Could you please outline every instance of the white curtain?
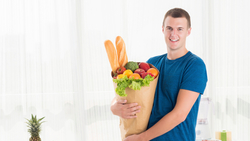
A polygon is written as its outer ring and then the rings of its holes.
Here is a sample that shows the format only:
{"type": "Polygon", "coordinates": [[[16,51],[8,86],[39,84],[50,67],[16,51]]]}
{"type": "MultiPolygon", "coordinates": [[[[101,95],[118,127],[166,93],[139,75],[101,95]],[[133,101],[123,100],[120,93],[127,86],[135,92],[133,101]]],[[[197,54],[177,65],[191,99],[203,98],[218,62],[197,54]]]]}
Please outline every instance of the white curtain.
{"type": "Polygon", "coordinates": [[[45,116],[45,122],[42,126],[41,138],[45,141],[62,140],[68,141],[71,140],[84,140],[85,128],[84,106],[83,79],[83,71],[81,48],[78,35],[78,27],[79,25],[77,16],[78,2],[71,0],[62,1],[60,0],[0,0],[0,48],[0,91],[0,141],[12,141],[16,140],[23,141],[28,140],[30,136],[27,131],[26,122],[25,118],[31,119],[31,114],[35,114],[40,118],[45,116]]]}
{"type": "Polygon", "coordinates": [[[164,0],[155,1],[151,0],[144,1],[140,0],[133,1],[125,0],[16,0],[0,0],[0,141],[28,140],[30,136],[25,125],[25,118],[30,118],[31,113],[41,117],[45,116],[45,122],[42,126],[41,136],[42,140],[47,141],[59,140],[64,141],[97,141],[104,140],[115,141],[120,140],[119,123],[119,118],[111,114],[109,106],[114,94],[112,80],[110,76],[111,70],[103,42],[109,38],[114,44],[116,36],[121,35],[125,41],[129,60],[144,61],[153,56],[166,53],[166,47],[161,29],[163,17],[166,11],[175,7],[180,7],[188,11],[191,16],[192,31],[187,40],[187,48],[205,61],[207,67],[209,81],[204,95],[211,97],[215,107],[210,114],[211,133],[214,138],[214,132],[224,129],[231,131],[234,141],[250,140],[250,100],[249,91],[250,85],[249,42],[249,28],[250,22],[248,16],[250,3],[246,0],[230,1],[222,0],[218,1],[214,0],[207,1],[195,0],[178,0],[174,1],[164,0]]]}
{"type": "Polygon", "coordinates": [[[211,124],[212,134],[216,131],[221,131],[224,129],[232,131],[233,140],[242,141],[249,141],[250,139],[250,89],[250,54],[249,56],[250,51],[249,47],[250,43],[249,37],[250,30],[248,27],[250,24],[250,20],[249,16],[250,10],[249,8],[250,2],[246,0],[238,0],[240,1],[232,0],[222,0],[218,1],[214,0],[209,5],[210,19],[209,24],[209,43],[207,47],[208,49],[209,59],[208,65],[210,82],[208,87],[209,91],[209,95],[212,99],[214,103],[214,109],[211,115],[211,124]]]}

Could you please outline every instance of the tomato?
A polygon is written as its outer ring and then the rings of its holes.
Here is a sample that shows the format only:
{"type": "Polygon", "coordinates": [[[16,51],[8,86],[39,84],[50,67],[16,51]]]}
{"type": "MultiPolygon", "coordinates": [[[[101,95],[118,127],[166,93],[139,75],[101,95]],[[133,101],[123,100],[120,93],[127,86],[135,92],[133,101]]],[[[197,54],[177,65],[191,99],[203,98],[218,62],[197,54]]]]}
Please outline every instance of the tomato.
{"type": "Polygon", "coordinates": [[[132,79],[137,79],[141,78],[139,74],[138,73],[134,73],[130,75],[129,78],[132,79]]]}
{"type": "Polygon", "coordinates": [[[127,69],[125,67],[121,66],[122,67],[118,67],[116,71],[117,74],[123,74],[123,72],[127,69]]]}
{"type": "Polygon", "coordinates": [[[134,73],[130,70],[128,69],[124,71],[123,74],[124,75],[125,75],[129,78],[130,75],[134,73]]]}
{"type": "Polygon", "coordinates": [[[154,75],[154,78],[157,77],[158,73],[157,69],[153,68],[151,68],[147,70],[147,73],[152,73],[150,74],[154,75]]]}

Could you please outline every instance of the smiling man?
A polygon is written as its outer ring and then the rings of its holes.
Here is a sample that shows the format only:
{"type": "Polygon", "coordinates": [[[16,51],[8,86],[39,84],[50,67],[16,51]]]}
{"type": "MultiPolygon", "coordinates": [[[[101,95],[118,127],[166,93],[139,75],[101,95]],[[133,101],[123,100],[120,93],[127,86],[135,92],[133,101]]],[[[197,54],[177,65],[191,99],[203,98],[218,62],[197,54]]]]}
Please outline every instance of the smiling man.
{"type": "MultiPolygon", "coordinates": [[[[186,38],[191,34],[191,28],[190,15],[184,10],[179,8],[175,8],[168,11],[165,15],[163,22],[162,28],[167,48],[167,53],[151,58],[146,62],[153,64],[160,72],[158,82],[155,93],[154,103],[148,125],[148,129],[143,133],[136,135],[132,135],[126,138],[125,141],[150,141],[148,140],[157,141],[195,141],[195,130],[199,106],[200,98],[205,89],[207,81],[207,76],[206,67],[202,59],[186,49],[186,38]]],[[[113,113],[124,118],[137,118],[132,116],[133,115],[139,112],[140,106],[133,103],[131,104],[126,104],[126,102],[119,101],[110,107],[113,113]],[[127,117],[123,116],[127,114],[127,117]]]]}

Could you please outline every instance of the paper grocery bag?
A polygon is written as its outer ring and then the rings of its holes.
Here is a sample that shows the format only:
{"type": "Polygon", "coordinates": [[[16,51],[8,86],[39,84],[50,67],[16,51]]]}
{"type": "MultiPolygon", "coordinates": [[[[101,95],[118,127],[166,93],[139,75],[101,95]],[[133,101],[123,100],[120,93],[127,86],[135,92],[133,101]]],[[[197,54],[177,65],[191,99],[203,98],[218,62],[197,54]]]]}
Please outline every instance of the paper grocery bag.
{"type": "MultiPolygon", "coordinates": [[[[141,90],[135,90],[128,88],[125,89],[125,91],[127,95],[127,97],[122,97],[117,94],[116,95],[116,100],[125,99],[127,100],[127,103],[139,103],[137,104],[141,106],[140,112],[138,114],[137,112],[137,117],[132,119],[126,119],[120,118],[120,127],[121,137],[123,141],[127,136],[135,134],[138,134],[146,130],[148,123],[149,119],[152,109],[154,99],[155,91],[157,85],[159,74],[158,75],[154,80],[150,82],[150,86],[145,86],[141,87],[141,90]]],[[[117,83],[113,83],[115,88],[117,87],[117,83]]],[[[151,65],[151,67],[155,67],[151,65]]]]}

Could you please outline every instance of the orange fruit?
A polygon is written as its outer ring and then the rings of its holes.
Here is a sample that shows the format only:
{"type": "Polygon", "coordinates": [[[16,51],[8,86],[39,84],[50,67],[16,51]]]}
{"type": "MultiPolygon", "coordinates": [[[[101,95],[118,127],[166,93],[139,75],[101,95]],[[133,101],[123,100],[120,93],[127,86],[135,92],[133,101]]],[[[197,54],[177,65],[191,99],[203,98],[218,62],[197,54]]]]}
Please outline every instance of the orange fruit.
{"type": "Polygon", "coordinates": [[[153,68],[151,68],[147,70],[147,73],[150,73],[154,75],[154,78],[157,77],[158,73],[157,69],[153,68]]]}
{"type": "Polygon", "coordinates": [[[124,75],[125,75],[129,78],[130,75],[134,73],[130,70],[128,69],[124,71],[123,74],[124,75]]]}
{"type": "Polygon", "coordinates": [[[117,79],[120,79],[124,77],[126,75],[120,74],[117,76],[117,79]]]}
{"type": "Polygon", "coordinates": [[[139,74],[138,73],[134,73],[130,75],[129,78],[132,79],[137,79],[141,78],[139,74]]]}

